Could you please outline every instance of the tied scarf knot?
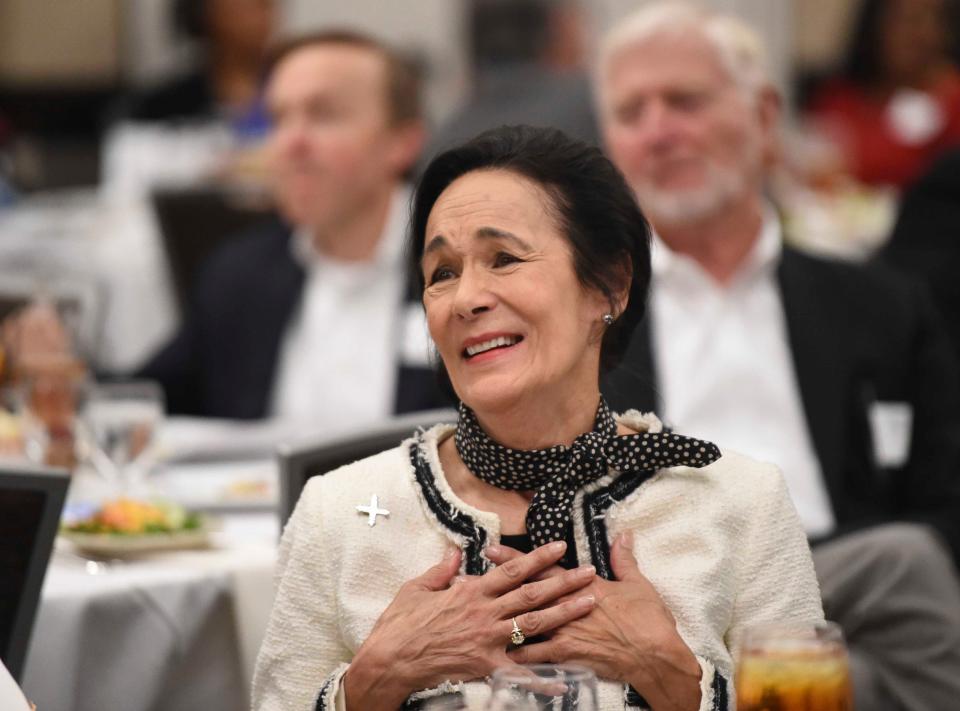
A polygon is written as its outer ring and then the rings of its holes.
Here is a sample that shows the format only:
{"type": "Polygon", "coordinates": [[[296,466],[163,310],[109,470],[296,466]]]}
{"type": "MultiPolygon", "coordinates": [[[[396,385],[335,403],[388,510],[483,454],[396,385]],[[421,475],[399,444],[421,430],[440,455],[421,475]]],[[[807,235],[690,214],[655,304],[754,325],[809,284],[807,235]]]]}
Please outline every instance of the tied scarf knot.
{"type": "Polygon", "coordinates": [[[482,430],[472,410],[461,403],[455,438],[458,453],[469,470],[481,480],[503,489],[535,492],[526,516],[527,531],[536,546],[565,538],[576,494],[579,489],[605,476],[612,469],[625,475],[682,465],[694,467],[706,466],[720,457],[719,449],[712,443],[670,433],[652,432],[618,436],[616,422],[605,401],[601,397],[593,429],[578,436],[569,446],[558,445],[540,450],[518,450],[505,447],[494,441],[482,430]]]}
{"type": "Polygon", "coordinates": [[[586,484],[606,474],[608,470],[608,457],[605,447],[609,437],[603,433],[595,431],[590,431],[577,437],[567,450],[568,453],[566,471],[567,476],[573,478],[575,484],[586,484]]]}

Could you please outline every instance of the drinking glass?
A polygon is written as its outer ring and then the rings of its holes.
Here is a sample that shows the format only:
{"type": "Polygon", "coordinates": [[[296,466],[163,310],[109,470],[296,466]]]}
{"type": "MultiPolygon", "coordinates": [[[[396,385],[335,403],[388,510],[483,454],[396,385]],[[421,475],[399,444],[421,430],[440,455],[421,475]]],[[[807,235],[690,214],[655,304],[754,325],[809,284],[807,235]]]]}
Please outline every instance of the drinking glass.
{"type": "Polygon", "coordinates": [[[461,694],[452,693],[454,694],[445,694],[424,700],[422,706],[423,711],[469,711],[470,707],[461,694]]]}
{"type": "Polygon", "coordinates": [[[736,677],[737,711],[764,711],[771,708],[780,711],[853,711],[848,656],[840,627],[831,621],[815,626],[797,626],[774,624],[752,627],[746,630],[739,649],[736,677]]]}
{"type": "Polygon", "coordinates": [[[557,708],[572,711],[598,711],[597,681],[593,672],[587,668],[571,665],[538,664],[534,665],[496,669],[491,678],[491,694],[486,711],[538,711],[557,708]]]}
{"type": "Polygon", "coordinates": [[[22,377],[13,389],[16,409],[22,420],[25,453],[29,459],[48,465],[72,469],[76,464],[76,418],[84,387],[85,375],[82,367],[75,361],[65,361],[51,364],[22,377]]]}
{"type": "Polygon", "coordinates": [[[134,493],[141,483],[149,462],[156,431],[162,419],[164,410],[162,389],[157,383],[149,381],[126,381],[115,383],[93,384],[89,387],[84,400],[82,419],[87,457],[97,471],[124,495],[134,493]]]}

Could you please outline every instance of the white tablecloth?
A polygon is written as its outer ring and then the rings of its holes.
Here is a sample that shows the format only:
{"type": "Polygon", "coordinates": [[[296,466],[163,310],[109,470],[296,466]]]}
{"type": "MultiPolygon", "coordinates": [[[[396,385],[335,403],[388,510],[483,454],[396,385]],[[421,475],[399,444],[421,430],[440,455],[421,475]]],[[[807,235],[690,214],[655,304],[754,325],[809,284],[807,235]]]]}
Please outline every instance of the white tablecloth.
{"type": "MultiPolygon", "coordinates": [[[[191,418],[170,418],[160,427],[156,448],[160,461],[137,495],[169,498],[214,517],[213,545],[209,549],[158,553],[97,564],[80,557],[67,541],[58,540],[45,580],[22,681],[23,689],[40,711],[233,711],[248,708],[253,668],[271,609],[279,525],[276,512],[278,464],[273,453],[278,442],[306,431],[287,423],[241,423],[191,418]]],[[[66,506],[74,514],[118,493],[90,467],[83,466],[74,473],[66,506]]]]}
{"type": "Polygon", "coordinates": [[[25,692],[41,711],[232,711],[249,708],[249,686],[256,654],[265,629],[271,605],[278,525],[273,512],[225,515],[213,549],[160,554],[133,561],[90,564],[68,553],[60,543],[47,574],[22,682],[25,692]]]}

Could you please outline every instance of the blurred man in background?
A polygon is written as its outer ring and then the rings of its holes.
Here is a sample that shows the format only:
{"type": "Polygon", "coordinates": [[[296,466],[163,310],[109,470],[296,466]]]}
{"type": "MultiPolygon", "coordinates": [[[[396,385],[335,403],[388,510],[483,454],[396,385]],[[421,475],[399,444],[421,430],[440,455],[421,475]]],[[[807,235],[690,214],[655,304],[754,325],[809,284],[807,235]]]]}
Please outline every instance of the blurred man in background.
{"type": "Polygon", "coordinates": [[[776,156],[780,100],[765,71],[761,41],[751,29],[735,19],[683,4],[657,3],[626,19],[604,40],[598,77],[602,127],[608,152],[629,181],[655,230],[650,317],[619,368],[603,387],[613,407],[658,410],[668,424],[780,465],[811,540],[827,616],[841,623],[849,640],[857,709],[944,709],[960,698],[960,588],[951,559],[960,561],[960,481],[958,379],[950,347],[925,292],[891,273],[811,258],[782,245],[782,224],[764,197],[764,176],[776,156]]]}
{"type": "Polygon", "coordinates": [[[180,332],[139,374],[163,383],[170,412],[229,418],[277,417],[339,427],[361,424],[397,412],[431,408],[440,402],[428,364],[428,343],[420,305],[406,303],[408,281],[402,254],[409,195],[402,178],[417,158],[423,138],[418,78],[406,62],[385,46],[356,34],[331,32],[301,38],[279,48],[270,65],[265,98],[274,123],[267,142],[276,200],[283,221],[267,225],[231,242],[206,264],[180,332]]]}

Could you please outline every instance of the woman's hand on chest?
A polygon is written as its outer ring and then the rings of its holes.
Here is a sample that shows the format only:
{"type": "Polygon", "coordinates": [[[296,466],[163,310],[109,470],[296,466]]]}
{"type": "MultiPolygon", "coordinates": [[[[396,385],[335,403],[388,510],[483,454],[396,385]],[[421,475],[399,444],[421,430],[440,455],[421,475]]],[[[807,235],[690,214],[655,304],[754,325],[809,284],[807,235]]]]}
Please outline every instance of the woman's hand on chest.
{"type": "Polygon", "coordinates": [[[457,577],[461,557],[459,549],[420,576],[404,584],[355,655],[344,681],[348,709],[395,709],[414,691],[434,687],[445,681],[468,681],[485,677],[496,668],[514,664],[506,653],[513,629],[513,618],[526,636],[545,634],[592,611],[594,603],[593,595],[578,593],[597,579],[592,566],[550,575],[539,581],[527,582],[555,565],[567,549],[563,542],[546,545],[477,577],[457,577]]]}
{"type": "MultiPolygon", "coordinates": [[[[616,580],[612,581],[596,578],[590,586],[577,594],[592,593],[597,601],[592,611],[559,627],[544,641],[524,646],[510,652],[509,656],[515,663],[576,663],[590,668],[601,678],[628,683],[640,692],[655,711],[692,711],[699,708],[701,670],[696,658],[677,632],[675,619],[655,588],[641,572],[632,551],[632,536],[625,534],[618,537],[611,549],[611,561],[616,580]]],[[[501,547],[496,562],[505,564],[521,554],[507,547],[501,547]]],[[[547,574],[556,575],[560,569],[554,568],[547,574]]]]}

